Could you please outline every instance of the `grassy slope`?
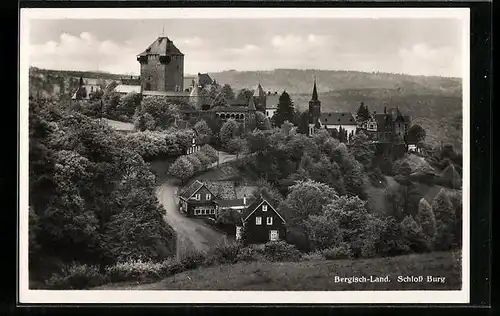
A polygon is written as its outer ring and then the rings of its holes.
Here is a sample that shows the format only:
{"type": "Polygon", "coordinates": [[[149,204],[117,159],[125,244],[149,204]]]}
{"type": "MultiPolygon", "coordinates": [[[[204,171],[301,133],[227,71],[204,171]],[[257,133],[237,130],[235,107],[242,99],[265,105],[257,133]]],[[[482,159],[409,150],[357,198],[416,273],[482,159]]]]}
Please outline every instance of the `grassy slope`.
{"type": "Polygon", "coordinates": [[[460,255],[450,252],[436,252],[425,254],[415,254],[396,257],[353,260],[321,261],[287,262],[255,262],[239,263],[232,265],[224,265],[187,271],[164,279],[158,282],[138,285],[124,284],[110,284],[97,288],[101,290],[252,290],[287,290],[291,291],[310,290],[396,290],[400,289],[411,290],[459,290],[461,286],[461,278],[460,255]],[[335,283],[335,276],[343,277],[358,276],[371,276],[382,277],[389,276],[391,283],[335,283]],[[438,276],[445,277],[445,284],[423,282],[419,283],[397,283],[397,276],[438,276]]]}

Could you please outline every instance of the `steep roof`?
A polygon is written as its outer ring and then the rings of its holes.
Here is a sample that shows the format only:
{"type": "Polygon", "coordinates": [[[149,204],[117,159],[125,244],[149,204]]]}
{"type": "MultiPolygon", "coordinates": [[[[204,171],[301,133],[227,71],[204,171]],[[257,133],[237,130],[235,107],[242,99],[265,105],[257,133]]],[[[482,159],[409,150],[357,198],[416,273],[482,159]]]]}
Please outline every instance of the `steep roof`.
{"type": "Polygon", "coordinates": [[[168,37],[158,37],[147,49],[138,55],[139,56],[144,56],[152,54],[165,55],[179,55],[183,56],[184,55],[174,44],[168,37]]]}
{"type": "Polygon", "coordinates": [[[318,96],[316,84],[316,80],[314,80],[313,90],[312,95],[311,101],[318,101],[318,96]]]}
{"type": "Polygon", "coordinates": [[[322,112],[319,119],[322,125],[357,125],[356,121],[353,116],[351,112],[322,112]]]}
{"type": "Polygon", "coordinates": [[[279,101],[279,94],[268,94],[266,97],[266,109],[273,109],[277,108],[279,101]]]}
{"type": "Polygon", "coordinates": [[[210,77],[208,73],[198,73],[198,85],[202,86],[209,85],[213,83],[213,79],[210,77]]]}
{"type": "Polygon", "coordinates": [[[268,200],[261,196],[259,196],[259,197],[249,204],[247,208],[243,210],[242,215],[243,220],[245,221],[256,209],[262,203],[267,203],[276,213],[279,216],[284,220],[284,218],[279,213],[276,208],[276,207],[271,204],[268,200]]]}
{"type": "Polygon", "coordinates": [[[209,191],[210,191],[219,199],[229,200],[236,199],[236,194],[235,185],[233,181],[212,181],[204,180],[203,182],[209,191]]]}
{"type": "Polygon", "coordinates": [[[266,95],[262,87],[259,83],[254,90],[253,96],[256,97],[262,97],[266,95]]]}
{"type": "Polygon", "coordinates": [[[197,191],[204,185],[201,181],[197,180],[195,180],[187,186],[182,189],[179,195],[179,196],[184,198],[187,199],[191,196],[197,191]]]}

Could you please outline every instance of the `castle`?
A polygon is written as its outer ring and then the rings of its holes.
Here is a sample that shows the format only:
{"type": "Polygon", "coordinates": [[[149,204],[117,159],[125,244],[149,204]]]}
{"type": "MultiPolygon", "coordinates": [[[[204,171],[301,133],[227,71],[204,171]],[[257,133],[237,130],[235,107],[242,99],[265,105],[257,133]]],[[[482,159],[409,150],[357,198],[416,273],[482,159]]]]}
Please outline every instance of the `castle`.
{"type": "Polygon", "coordinates": [[[234,119],[241,124],[246,131],[256,127],[256,111],[260,111],[270,118],[275,114],[279,96],[275,93],[266,93],[259,83],[254,90],[253,96],[248,100],[233,100],[226,106],[214,106],[212,101],[202,90],[217,83],[207,74],[198,73],[198,77],[184,77],[184,55],[168,37],[158,37],[148,48],[137,56],[137,60],[140,64],[140,85],[132,88],[121,85],[117,87],[115,91],[134,91],[146,96],[162,96],[172,100],[178,100],[185,105],[180,108],[183,119],[187,121],[194,117],[210,118],[221,124],[228,119],[234,119]]]}
{"type": "Polygon", "coordinates": [[[397,146],[407,148],[406,139],[411,122],[410,116],[402,114],[399,108],[384,108],[384,113],[377,114],[376,112],[370,113],[368,119],[362,120],[355,118],[351,112],[322,112],[321,107],[321,102],[318,97],[316,80],[314,80],[312,95],[309,105],[309,118],[308,127],[309,135],[313,135],[318,129],[325,129],[336,135],[340,139],[348,143],[354,135],[360,131],[363,131],[373,143],[378,144],[383,151],[390,151],[397,146]]]}

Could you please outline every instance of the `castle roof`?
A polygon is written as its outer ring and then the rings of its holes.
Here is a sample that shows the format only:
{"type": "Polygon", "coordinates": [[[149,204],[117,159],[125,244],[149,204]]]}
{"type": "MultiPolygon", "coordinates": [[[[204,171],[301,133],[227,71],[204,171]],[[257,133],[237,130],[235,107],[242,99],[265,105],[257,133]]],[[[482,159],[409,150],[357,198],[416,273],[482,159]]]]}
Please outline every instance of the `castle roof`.
{"type": "Polygon", "coordinates": [[[264,97],[266,95],[262,87],[259,83],[255,89],[254,90],[253,96],[256,97],[264,97]]]}
{"type": "Polygon", "coordinates": [[[158,37],[146,50],[138,55],[139,56],[145,56],[153,54],[162,55],[179,55],[183,56],[184,55],[174,44],[168,37],[158,37]]]}
{"type": "Polygon", "coordinates": [[[209,85],[213,83],[213,79],[210,77],[208,73],[198,73],[198,85],[202,86],[203,88],[205,85],[209,85]]]}
{"type": "Polygon", "coordinates": [[[314,80],[313,90],[312,95],[311,101],[318,101],[318,96],[316,84],[316,80],[314,80]]]}
{"type": "Polygon", "coordinates": [[[340,125],[344,126],[353,125],[357,125],[356,121],[353,116],[351,112],[322,112],[319,119],[321,124],[326,125],[340,125]]]}

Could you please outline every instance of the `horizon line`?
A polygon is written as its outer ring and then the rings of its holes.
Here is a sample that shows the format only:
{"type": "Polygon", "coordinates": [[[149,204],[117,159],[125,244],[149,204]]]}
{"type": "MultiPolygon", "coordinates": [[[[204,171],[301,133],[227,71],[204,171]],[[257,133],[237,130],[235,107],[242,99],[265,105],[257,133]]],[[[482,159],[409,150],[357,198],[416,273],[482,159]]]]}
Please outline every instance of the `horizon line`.
{"type": "MultiPolygon", "coordinates": [[[[463,80],[463,77],[457,76],[429,75],[419,74],[415,74],[399,72],[391,72],[374,70],[374,71],[353,70],[341,69],[330,69],[308,68],[275,68],[273,69],[263,69],[247,70],[227,69],[209,72],[198,72],[193,74],[189,73],[185,73],[183,77],[188,77],[195,76],[199,73],[215,74],[219,73],[228,72],[270,72],[284,70],[309,71],[328,72],[354,72],[370,74],[383,74],[403,76],[435,78],[452,79],[456,79],[463,80]]],[[[141,75],[139,74],[131,73],[127,74],[123,73],[115,73],[107,71],[99,70],[86,70],[64,69],[43,68],[34,65],[30,65],[29,68],[36,68],[42,70],[54,71],[73,72],[89,72],[106,74],[126,77],[129,76],[133,76],[137,77],[141,75]]]]}

